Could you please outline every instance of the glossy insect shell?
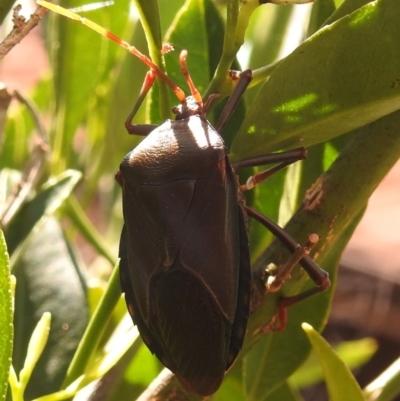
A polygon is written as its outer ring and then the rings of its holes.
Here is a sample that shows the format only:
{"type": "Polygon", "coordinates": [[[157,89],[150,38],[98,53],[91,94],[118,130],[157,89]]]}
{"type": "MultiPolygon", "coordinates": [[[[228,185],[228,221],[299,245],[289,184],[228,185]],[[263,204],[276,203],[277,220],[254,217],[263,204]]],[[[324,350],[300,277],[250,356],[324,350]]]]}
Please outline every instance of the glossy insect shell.
{"type": "Polygon", "coordinates": [[[214,393],[219,387],[225,372],[234,361],[242,345],[248,319],[251,277],[245,212],[236,177],[228,159],[223,140],[211,125],[197,114],[178,121],[169,120],[153,131],[125,157],[116,178],[123,189],[123,213],[125,222],[120,243],[120,267],[121,283],[129,311],[146,345],[188,390],[203,396],[214,393]]]}

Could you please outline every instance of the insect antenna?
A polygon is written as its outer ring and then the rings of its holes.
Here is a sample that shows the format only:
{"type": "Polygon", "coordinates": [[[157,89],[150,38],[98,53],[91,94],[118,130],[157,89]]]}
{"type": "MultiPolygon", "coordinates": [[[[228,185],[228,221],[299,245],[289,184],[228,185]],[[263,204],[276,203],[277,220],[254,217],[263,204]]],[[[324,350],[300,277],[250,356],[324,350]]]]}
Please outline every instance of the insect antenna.
{"type": "Polygon", "coordinates": [[[202,106],[203,106],[203,102],[202,97],[197,89],[194,84],[187,67],[186,61],[188,54],[187,50],[182,50],[179,57],[180,65],[181,70],[190,89],[192,95],[196,101],[198,103],[202,106]]]}
{"type": "MultiPolygon", "coordinates": [[[[152,70],[169,85],[181,103],[186,102],[186,94],[156,65],[146,56],[135,47],[120,38],[116,35],[94,22],[60,6],[48,2],[43,0],[36,0],[37,4],[66,17],[80,22],[106,38],[110,39],[137,57],[152,70]]],[[[187,80],[193,95],[194,96],[192,88],[187,80]]],[[[189,79],[194,87],[193,83],[189,75],[189,79]]],[[[187,64],[183,61],[183,65],[187,64]]],[[[182,61],[181,63],[181,67],[182,69],[182,61]]]]}

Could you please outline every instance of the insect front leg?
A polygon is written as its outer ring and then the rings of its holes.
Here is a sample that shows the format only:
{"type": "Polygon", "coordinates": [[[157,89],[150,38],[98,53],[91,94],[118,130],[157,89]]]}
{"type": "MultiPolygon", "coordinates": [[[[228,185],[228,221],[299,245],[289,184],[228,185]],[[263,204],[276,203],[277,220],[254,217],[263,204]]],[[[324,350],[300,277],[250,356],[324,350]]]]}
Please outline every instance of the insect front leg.
{"type": "Polygon", "coordinates": [[[133,119],[154,83],[157,76],[156,71],[150,69],[147,73],[144,80],[139,96],[125,122],[125,126],[129,134],[146,136],[157,127],[157,125],[147,124],[132,124],[133,119]]]}

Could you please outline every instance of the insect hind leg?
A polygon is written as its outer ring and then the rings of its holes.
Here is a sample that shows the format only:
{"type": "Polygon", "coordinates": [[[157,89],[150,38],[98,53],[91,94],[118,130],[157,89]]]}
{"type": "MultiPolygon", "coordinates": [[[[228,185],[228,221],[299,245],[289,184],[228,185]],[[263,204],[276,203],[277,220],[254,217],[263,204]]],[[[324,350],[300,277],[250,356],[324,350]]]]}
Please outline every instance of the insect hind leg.
{"type": "Polygon", "coordinates": [[[278,313],[280,324],[276,329],[281,330],[285,327],[286,317],[286,308],[298,303],[311,296],[327,290],[330,286],[329,274],[325,271],[308,255],[314,245],[318,242],[319,238],[318,234],[311,234],[308,241],[304,246],[300,246],[288,233],[272,220],[251,208],[245,206],[246,210],[249,216],[257,220],[269,230],[292,254],[288,261],[284,265],[280,266],[276,269],[276,273],[272,274],[267,278],[266,289],[267,292],[275,292],[279,290],[286,279],[290,277],[291,272],[297,264],[300,264],[317,286],[294,296],[281,298],[278,302],[278,313]]]}

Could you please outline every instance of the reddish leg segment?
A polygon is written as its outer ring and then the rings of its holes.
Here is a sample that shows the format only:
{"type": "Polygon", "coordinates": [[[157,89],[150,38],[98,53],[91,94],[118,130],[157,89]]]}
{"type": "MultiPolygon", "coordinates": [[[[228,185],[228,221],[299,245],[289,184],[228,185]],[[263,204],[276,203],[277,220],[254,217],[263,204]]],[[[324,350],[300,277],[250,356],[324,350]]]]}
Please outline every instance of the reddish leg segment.
{"type": "Polygon", "coordinates": [[[156,72],[153,70],[149,70],[146,75],[138,98],[135,104],[127,118],[125,122],[125,126],[129,134],[138,135],[144,135],[144,136],[148,134],[157,127],[157,125],[145,124],[132,124],[133,117],[135,116],[141,105],[146,96],[153,85],[157,76],[156,72]]]}
{"type": "MultiPolygon", "coordinates": [[[[266,290],[270,292],[275,292],[279,290],[286,279],[290,277],[290,273],[297,264],[300,264],[317,286],[294,296],[281,298],[278,304],[279,308],[278,315],[280,324],[277,329],[280,330],[284,328],[286,319],[286,308],[299,302],[313,295],[324,291],[330,287],[330,282],[328,273],[321,269],[319,265],[311,258],[308,255],[313,246],[318,242],[319,238],[318,234],[311,234],[308,241],[304,246],[300,246],[288,233],[272,220],[253,209],[246,206],[248,216],[254,218],[266,227],[292,254],[288,261],[283,265],[278,267],[277,271],[267,277],[266,290]]],[[[267,170],[256,173],[248,179],[246,184],[240,186],[241,191],[247,191],[262,182],[276,172],[297,161],[306,158],[307,153],[304,148],[291,150],[291,151],[257,157],[233,164],[233,168],[237,168],[262,165],[269,163],[278,163],[277,165],[267,170]]]]}
{"type": "Polygon", "coordinates": [[[317,286],[294,296],[280,298],[278,305],[280,310],[278,313],[281,323],[281,330],[284,326],[284,317],[286,313],[284,309],[297,303],[311,296],[324,291],[330,287],[329,275],[311,258],[308,255],[312,247],[318,241],[319,237],[317,234],[310,235],[308,243],[302,247],[287,233],[278,225],[266,216],[246,206],[247,214],[254,218],[266,227],[289,251],[293,253],[286,264],[279,266],[277,272],[272,276],[267,279],[266,289],[273,292],[279,289],[294,267],[299,263],[304,269],[317,286]]]}

